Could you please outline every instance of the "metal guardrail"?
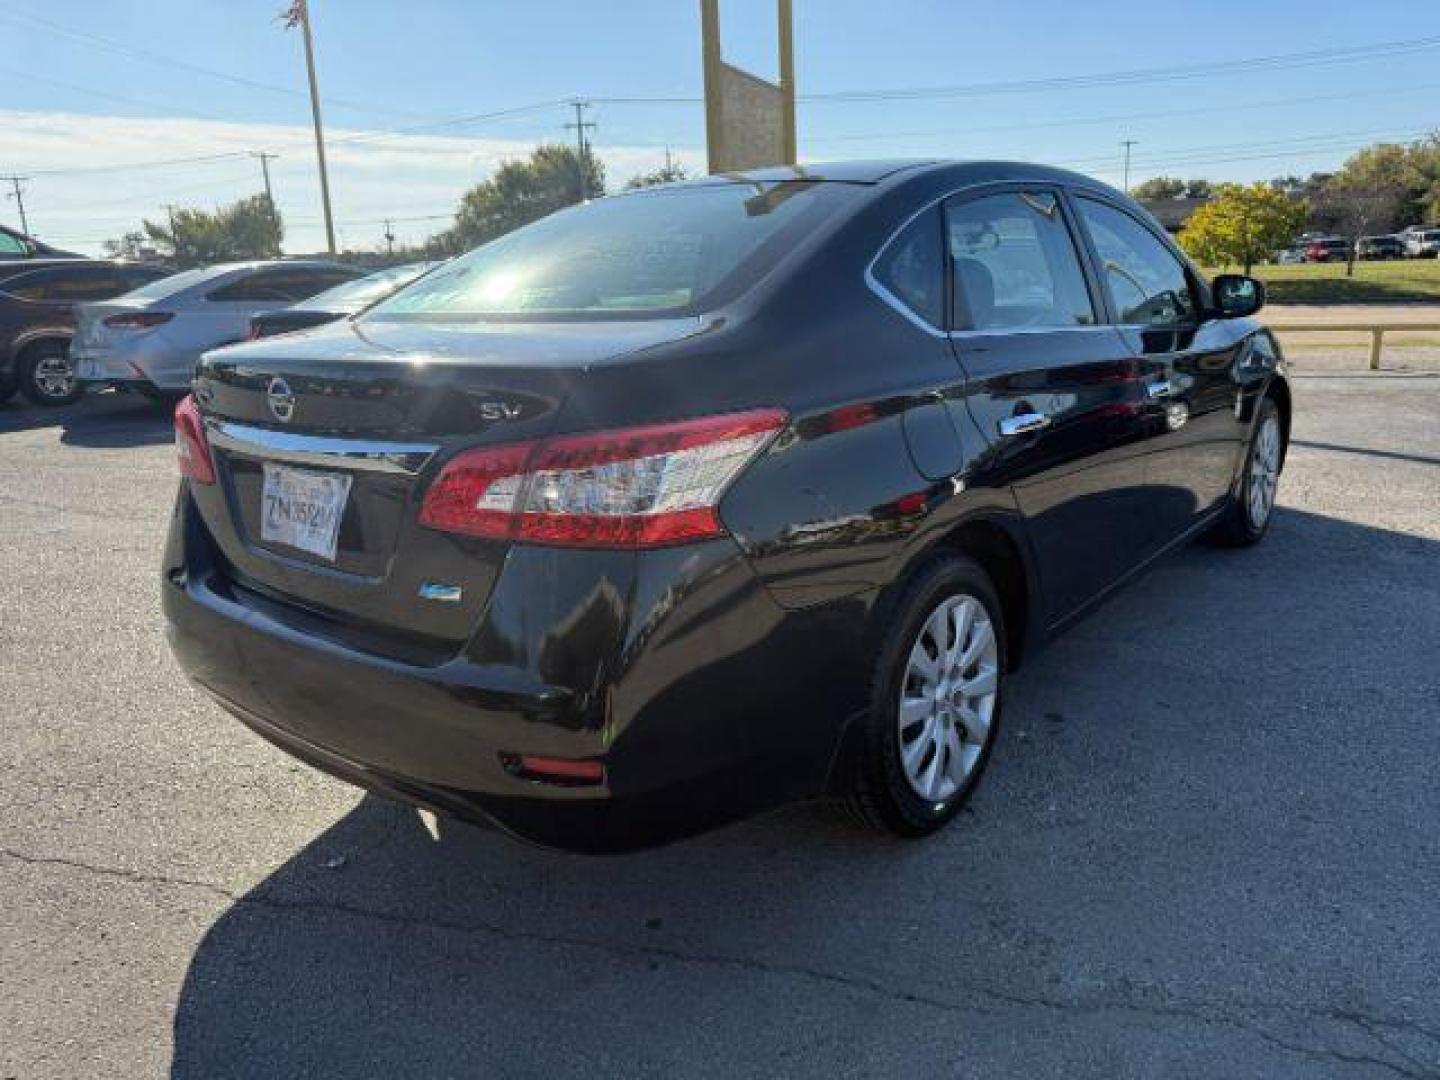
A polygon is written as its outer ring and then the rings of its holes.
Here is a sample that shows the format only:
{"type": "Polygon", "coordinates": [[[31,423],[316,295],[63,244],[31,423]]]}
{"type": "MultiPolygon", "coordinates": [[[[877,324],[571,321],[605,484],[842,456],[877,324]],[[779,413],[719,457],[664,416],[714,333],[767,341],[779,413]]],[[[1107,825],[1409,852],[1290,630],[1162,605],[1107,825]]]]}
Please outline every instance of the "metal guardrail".
{"type": "Polygon", "coordinates": [[[1440,331],[1440,322],[1338,323],[1310,322],[1279,322],[1266,324],[1271,331],[1277,333],[1333,332],[1342,333],[1369,333],[1371,337],[1369,356],[1369,370],[1379,370],[1384,334],[1388,332],[1413,331],[1440,331]]]}

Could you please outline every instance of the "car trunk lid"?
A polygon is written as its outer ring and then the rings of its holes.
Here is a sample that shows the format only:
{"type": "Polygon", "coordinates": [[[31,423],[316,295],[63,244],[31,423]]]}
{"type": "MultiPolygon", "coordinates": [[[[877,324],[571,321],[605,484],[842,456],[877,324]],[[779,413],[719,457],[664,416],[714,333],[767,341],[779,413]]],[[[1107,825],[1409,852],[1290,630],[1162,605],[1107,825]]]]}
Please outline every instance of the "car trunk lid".
{"type": "Polygon", "coordinates": [[[417,523],[423,489],[444,461],[459,449],[534,439],[549,434],[574,383],[591,365],[690,333],[694,319],[630,323],[434,326],[346,322],[297,337],[268,339],[206,354],[195,384],[215,463],[217,484],[192,488],[200,511],[236,583],[276,601],[298,605],[341,626],[434,644],[442,653],[468,637],[508,552],[508,542],[436,532],[417,523]],[[319,544],[296,544],[305,535],[320,536],[319,544]]]}

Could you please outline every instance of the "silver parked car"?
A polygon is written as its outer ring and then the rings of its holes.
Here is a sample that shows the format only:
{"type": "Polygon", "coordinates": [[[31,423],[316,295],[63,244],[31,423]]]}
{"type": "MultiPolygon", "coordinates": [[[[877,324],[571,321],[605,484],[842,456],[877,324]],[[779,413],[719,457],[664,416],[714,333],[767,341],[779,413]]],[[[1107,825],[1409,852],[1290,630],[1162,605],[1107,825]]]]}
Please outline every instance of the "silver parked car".
{"type": "Polygon", "coordinates": [[[361,272],[334,262],[288,260],[221,264],[168,276],[110,301],[80,306],[71,351],[77,379],[89,387],[120,385],[150,393],[188,390],[196,362],[204,351],[245,339],[252,316],[282,304],[293,303],[360,276],[361,272]]]}

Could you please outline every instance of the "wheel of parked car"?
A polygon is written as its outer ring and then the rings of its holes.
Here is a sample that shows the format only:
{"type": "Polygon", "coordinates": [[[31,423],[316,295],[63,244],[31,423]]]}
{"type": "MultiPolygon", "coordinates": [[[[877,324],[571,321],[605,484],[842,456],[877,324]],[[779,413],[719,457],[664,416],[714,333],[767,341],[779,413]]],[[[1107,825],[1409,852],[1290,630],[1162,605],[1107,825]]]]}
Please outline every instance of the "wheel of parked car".
{"type": "Polygon", "coordinates": [[[1210,534],[1209,539],[1223,546],[1249,546],[1259,541],[1267,531],[1273,512],[1283,455],[1283,438],[1279,410],[1274,399],[1267,396],[1261,403],[1248,447],[1239,495],[1232,503],[1210,534]]]}
{"type": "Polygon", "coordinates": [[[909,837],[921,837],[940,829],[957,813],[981,777],[994,743],[1001,713],[1001,687],[1006,659],[1003,613],[994,588],[985,571],[970,558],[947,554],[932,559],[913,575],[889,609],[872,678],[870,706],[863,722],[851,806],[863,820],[878,828],[909,837]]]}
{"type": "Polygon", "coordinates": [[[84,390],[76,378],[67,343],[60,341],[44,341],[32,345],[22,352],[17,362],[17,377],[20,391],[33,403],[45,406],[59,406],[74,403],[84,390]]]}
{"type": "Polygon", "coordinates": [[[18,387],[12,375],[7,372],[0,373],[0,404],[2,404],[10,399],[17,392],[18,387]]]}

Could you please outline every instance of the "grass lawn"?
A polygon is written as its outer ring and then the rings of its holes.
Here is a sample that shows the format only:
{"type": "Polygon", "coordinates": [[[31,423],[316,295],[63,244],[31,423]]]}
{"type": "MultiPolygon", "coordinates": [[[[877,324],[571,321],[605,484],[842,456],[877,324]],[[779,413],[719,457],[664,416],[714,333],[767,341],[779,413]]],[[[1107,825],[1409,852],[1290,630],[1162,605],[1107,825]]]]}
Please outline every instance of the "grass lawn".
{"type": "MultiPolygon", "coordinates": [[[[1252,273],[1267,284],[1267,301],[1277,304],[1322,304],[1430,301],[1440,303],[1440,259],[1356,262],[1353,279],[1345,276],[1345,263],[1337,263],[1255,266],[1252,273]]],[[[1225,271],[1216,268],[1206,271],[1212,274],[1225,271]]],[[[1239,268],[1228,268],[1228,272],[1239,272],[1239,268]]]]}

